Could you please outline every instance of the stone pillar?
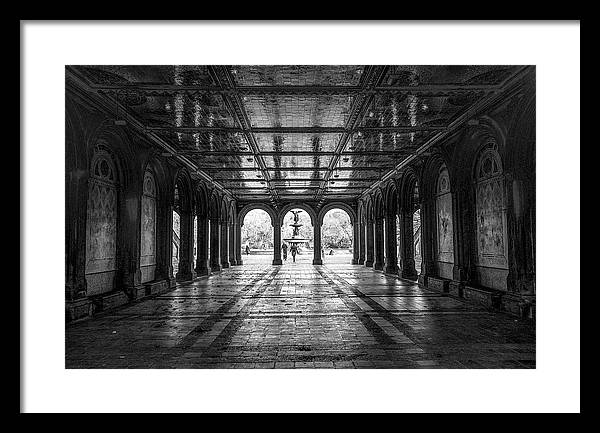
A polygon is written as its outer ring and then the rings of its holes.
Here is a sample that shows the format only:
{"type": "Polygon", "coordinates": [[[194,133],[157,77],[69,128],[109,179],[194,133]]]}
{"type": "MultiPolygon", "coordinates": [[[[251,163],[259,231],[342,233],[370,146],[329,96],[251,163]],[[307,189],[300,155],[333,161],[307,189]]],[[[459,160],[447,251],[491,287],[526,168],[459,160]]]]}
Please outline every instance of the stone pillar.
{"type": "Polygon", "coordinates": [[[193,222],[194,216],[192,212],[182,210],[180,218],[180,237],[179,260],[179,265],[176,277],[176,281],[187,281],[195,278],[195,273],[193,270],[193,240],[194,236],[193,231],[193,222]]]}
{"type": "Polygon", "coordinates": [[[400,261],[400,277],[412,280],[417,280],[417,273],[415,268],[414,253],[413,227],[412,216],[412,211],[404,209],[400,213],[399,218],[400,226],[400,250],[401,254],[400,261]]]}
{"type": "Polygon", "coordinates": [[[387,215],[385,227],[386,233],[385,240],[386,238],[385,252],[385,265],[384,269],[385,273],[394,274],[398,274],[397,253],[396,230],[396,220],[395,215],[387,215]]]}
{"type": "Polygon", "coordinates": [[[87,289],[85,273],[86,229],[88,191],[87,172],[80,171],[75,169],[67,172],[65,227],[65,249],[66,253],[65,257],[66,261],[65,266],[65,297],[68,302],[87,297],[87,289]]]}
{"type": "Polygon", "coordinates": [[[314,250],[313,265],[323,265],[322,259],[321,248],[322,250],[321,243],[321,226],[318,221],[315,221],[314,232],[314,236],[313,240],[314,250]]]}
{"type": "Polygon", "coordinates": [[[365,259],[365,226],[363,221],[362,221],[357,224],[358,228],[358,234],[357,243],[359,250],[359,255],[357,264],[362,265],[364,265],[365,259]]]}
{"type": "Polygon", "coordinates": [[[119,221],[119,231],[123,234],[120,249],[121,262],[120,266],[120,279],[124,290],[130,299],[136,299],[144,296],[145,292],[141,282],[141,270],[140,266],[141,244],[141,202],[142,190],[131,190],[126,193],[121,205],[119,221]]]}
{"type": "Polygon", "coordinates": [[[217,218],[211,218],[210,223],[211,227],[210,234],[210,264],[211,272],[218,272],[222,270],[221,265],[220,240],[221,242],[220,223],[217,218]]]}
{"type": "Polygon", "coordinates": [[[365,252],[365,260],[364,265],[367,267],[373,267],[374,261],[374,226],[372,220],[367,220],[365,226],[365,240],[366,238],[365,247],[366,245],[365,252]]]}
{"type": "Polygon", "coordinates": [[[222,268],[230,268],[229,257],[229,236],[228,223],[226,220],[221,222],[220,232],[221,234],[221,246],[220,244],[221,252],[221,264],[222,268]]]}
{"type": "Polygon", "coordinates": [[[159,201],[157,212],[157,226],[162,225],[158,230],[161,234],[159,238],[161,245],[159,249],[157,249],[157,262],[155,274],[157,280],[164,278],[167,282],[167,286],[170,288],[175,286],[175,279],[173,275],[172,255],[173,251],[173,204],[171,203],[163,205],[159,201]]]}
{"type": "Polygon", "coordinates": [[[375,260],[373,266],[374,270],[383,270],[384,264],[384,244],[383,221],[383,217],[376,217],[374,225],[374,258],[375,260]]]}
{"type": "Polygon", "coordinates": [[[282,241],[281,238],[281,222],[279,221],[274,224],[273,228],[274,232],[273,241],[274,245],[273,246],[273,260],[272,265],[282,265],[281,248],[282,241]]]}
{"type": "Polygon", "coordinates": [[[353,253],[352,264],[357,264],[359,263],[360,251],[359,241],[360,233],[360,225],[357,220],[356,222],[355,220],[353,227],[353,236],[352,249],[353,253]]]}
{"type": "Polygon", "coordinates": [[[422,248],[421,252],[422,258],[421,271],[419,277],[420,282],[425,282],[428,276],[437,276],[437,269],[434,256],[434,244],[436,235],[435,214],[435,201],[433,198],[422,202],[421,205],[421,242],[422,248]]]}
{"type": "Polygon", "coordinates": [[[243,265],[241,245],[241,229],[242,223],[238,221],[235,225],[235,233],[236,243],[235,241],[236,246],[235,250],[236,264],[239,265],[243,265]]]}
{"type": "Polygon", "coordinates": [[[463,227],[464,221],[462,215],[461,206],[462,194],[456,193],[451,193],[452,201],[453,235],[453,255],[454,259],[453,272],[453,280],[457,282],[465,282],[467,279],[467,275],[465,271],[463,253],[462,255],[463,235],[463,227]]]}
{"type": "Polygon", "coordinates": [[[209,275],[208,256],[209,247],[208,230],[208,220],[207,216],[198,215],[197,226],[197,255],[195,271],[197,275],[209,275]]]}
{"type": "Polygon", "coordinates": [[[236,243],[235,228],[236,224],[232,221],[229,225],[228,227],[229,233],[229,261],[231,265],[232,266],[236,266],[237,262],[235,253],[237,246],[236,248],[236,243]]]}

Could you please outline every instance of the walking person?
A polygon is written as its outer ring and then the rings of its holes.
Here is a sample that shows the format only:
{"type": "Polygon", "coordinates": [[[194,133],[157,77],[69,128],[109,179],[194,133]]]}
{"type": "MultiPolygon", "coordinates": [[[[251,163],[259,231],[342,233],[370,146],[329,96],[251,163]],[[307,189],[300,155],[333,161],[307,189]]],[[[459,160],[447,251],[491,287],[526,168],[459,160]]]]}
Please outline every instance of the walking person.
{"type": "Polygon", "coordinates": [[[250,248],[248,244],[247,244],[245,248],[246,255],[249,255],[250,253],[250,248]]]}
{"type": "Polygon", "coordinates": [[[283,257],[284,261],[287,261],[287,255],[288,247],[286,243],[283,243],[282,245],[282,249],[283,257]]]}
{"type": "Polygon", "coordinates": [[[295,260],[297,252],[297,246],[298,245],[294,244],[290,247],[290,251],[292,255],[293,261],[295,264],[295,260]]]}

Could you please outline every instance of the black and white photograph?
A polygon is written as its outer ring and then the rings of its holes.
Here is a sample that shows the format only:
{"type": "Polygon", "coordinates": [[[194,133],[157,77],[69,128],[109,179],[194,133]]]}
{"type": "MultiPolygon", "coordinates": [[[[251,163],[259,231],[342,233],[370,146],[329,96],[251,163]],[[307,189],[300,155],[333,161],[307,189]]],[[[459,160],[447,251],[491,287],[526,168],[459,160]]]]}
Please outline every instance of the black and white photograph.
{"type": "Polygon", "coordinates": [[[66,66],[66,217],[67,223],[66,368],[535,368],[535,66],[420,65],[260,65],[70,66],[66,66]]]}
{"type": "MultiPolygon", "coordinates": [[[[429,380],[421,396],[477,386],[492,394],[515,382],[538,393],[542,374],[557,375],[549,369],[548,342],[578,366],[563,380],[556,378],[554,392],[571,395],[568,412],[579,406],[579,340],[569,344],[557,333],[548,332],[538,317],[560,319],[563,326],[579,326],[579,25],[575,22],[568,33],[576,36],[576,79],[568,96],[578,107],[562,125],[543,120],[548,68],[533,55],[494,55],[492,45],[486,55],[449,58],[412,47],[421,57],[383,50],[379,58],[345,49],[343,57],[301,52],[319,41],[300,43],[293,36],[303,25],[277,31],[265,24],[264,33],[277,34],[304,48],[271,57],[221,48],[211,48],[221,56],[163,51],[164,45],[140,49],[144,54],[100,55],[99,42],[85,42],[98,24],[88,31],[67,26],[65,34],[83,36],[52,63],[52,74],[36,71],[58,99],[44,98],[53,108],[58,135],[34,146],[56,148],[53,161],[43,162],[44,151],[26,152],[35,132],[25,134],[25,155],[55,172],[61,200],[45,197],[35,205],[55,220],[39,237],[56,263],[40,285],[27,276],[24,314],[30,330],[54,322],[53,342],[37,333],[38,345],[25,345],[23,366],[43,348],[48,357],[41,369],[58,369],[60,376],[37,373],[21,379],[37,387],[81,386],[94,397],[69,409],[38,394],[34,411],[47,404],[51,411],[363,412],[356,401],[340,408],[343,399],[316,404],[330,392],[348,393],[352,384],[363,386],[360,399],[368,398],[370,384],[385,387],[393,395],[429,380]],[[570,121],[570,143],[562,143],[562,168],[575,180],[568,217],[549,232],[549,211],[539,198],[554,194],[538,174],[558,176],[544,130],[565,128],[570,121]],[[166,393],[158,389],[164,381],[168,390],[176,384],[213,401],[204,406],[194,399],[171,409],[138,403],[115,409],[114,394],[142,393],[145,400],[166,393]],[[556,245],[553,255],[568,256],[567,280],[547,273],[548,236],[568,237],[569,247],[556,245]],[[260,398],[221,400],[229,392],[251,395],[255,386],[278,403],[262,404],[260,398]],[[52,319],[47,321],[26,308],[34,306],[52,319]],[[563,284],[574,294],[566,308],[563,284]],[[142,387],[127,385],[130,380],[143,381],[142,387]]],[[[471,406],[449,401],[440,409],[435,396],[418,409],[375,398],[369,411],[499,411],[483,398],[471,406]]],[[[171,23],[175,32],[227,32],[233,28],[171,23]]],[[[240,30],[252,52],[259,38],[251,25],[240,30]]],[[[25,86],[25,110],[42,99],[25,86]]],[[[27,188],[44,188],[45,174],[38,172],[27,188]]],[[[532,411],[557,411],[558,400],[544,407],[541,399],[532,411]]],[[[137,26],[150,42],[161,34],[148,35],[155,24],[137,26]]],[[[529,411],[512,396],[507,411],[529,411]]],[[[22,75],[28,81],[33,62],[26,55],[22,75]]],[[[399,24],[383,28],[390,32],[416,29],[399,24]]],[[[39,128],[26,115],[25,128],[39,128]]],[[[121,24],[114,24],[116,46],[121,24]]]]}

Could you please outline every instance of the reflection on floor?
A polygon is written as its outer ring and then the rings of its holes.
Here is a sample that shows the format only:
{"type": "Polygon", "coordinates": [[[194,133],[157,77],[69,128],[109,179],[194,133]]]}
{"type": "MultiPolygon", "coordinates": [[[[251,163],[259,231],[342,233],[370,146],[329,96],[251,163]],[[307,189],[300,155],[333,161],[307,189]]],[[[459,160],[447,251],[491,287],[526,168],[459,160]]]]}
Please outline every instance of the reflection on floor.
{"type": "Polygon", "coordinates": [[[271,256],[249,260],[244,256],[245,264],[225,270],[218,275],[181,286],[169,293],[86,321],[66,325],[66,368],[535,368],[535,330],[531,324],[420,288],[416,285],[358,265],[342,264],[312,265],[306,261],[270,266],[271,256]]]}

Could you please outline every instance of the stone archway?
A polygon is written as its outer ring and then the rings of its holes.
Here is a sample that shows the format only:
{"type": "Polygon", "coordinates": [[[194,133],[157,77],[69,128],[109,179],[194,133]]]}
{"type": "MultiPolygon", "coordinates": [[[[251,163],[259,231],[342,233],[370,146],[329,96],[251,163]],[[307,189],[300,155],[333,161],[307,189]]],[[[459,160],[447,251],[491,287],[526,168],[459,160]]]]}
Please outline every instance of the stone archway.
{"type": "Polygon", "coordinates": [[[318,222],[317,214],[311,206],[301,203],[289,203],[280,210],[278,214],[278,224],[275,228],[274,245],[274,265],[277,258],[278,264],[281,264],[281,231],[284,219],[287,213],[294,209],[300,209],[306,211],[310,218],[313,229],[313,265],[322,265],[321,250],[321,234],[320,225],[316,222],[318,222]]]}
{"type": "Polygon", "coordinates": [[[320,209],[317,220],[321,229],[320,232],[323,238],[323,227],[325,216],[330,212],[334,210],[342,210],[348,217],[350,221],[350,225],[352,226],[351,239],[352,259],[349,261],[353,264],[357,264],[359,255],[358,240],[359,234],[358,229],[359,227],[357,214],[354,208],[343,202],[332,202],[320,209]]]}

